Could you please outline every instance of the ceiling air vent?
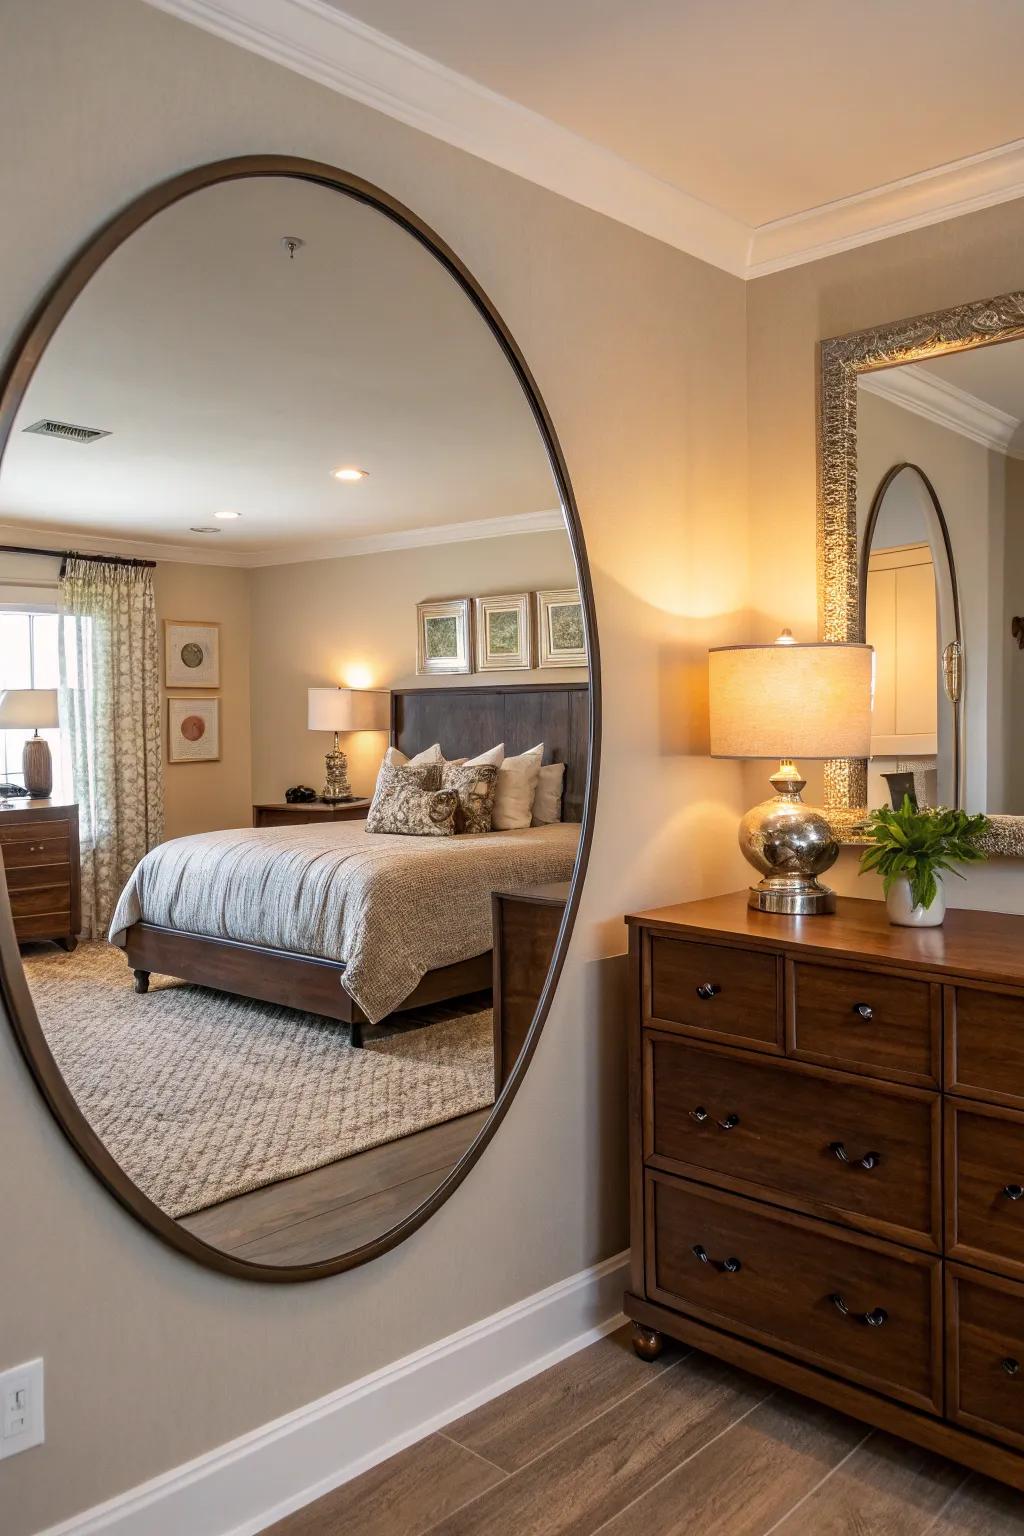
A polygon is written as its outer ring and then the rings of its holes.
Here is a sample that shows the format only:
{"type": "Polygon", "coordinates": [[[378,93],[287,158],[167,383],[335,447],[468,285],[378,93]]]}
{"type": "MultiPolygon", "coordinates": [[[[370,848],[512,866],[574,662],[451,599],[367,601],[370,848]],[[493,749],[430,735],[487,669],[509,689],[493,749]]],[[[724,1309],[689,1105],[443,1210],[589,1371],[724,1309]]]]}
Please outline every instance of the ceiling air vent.
{"type": "Polygon", "coordinates": [[[42,419],[23,430],[27,432],[81,444],[88,444],[107,435],[111,435],[109,431],[90,428],[75,424],[49,419],[42,419]]]}

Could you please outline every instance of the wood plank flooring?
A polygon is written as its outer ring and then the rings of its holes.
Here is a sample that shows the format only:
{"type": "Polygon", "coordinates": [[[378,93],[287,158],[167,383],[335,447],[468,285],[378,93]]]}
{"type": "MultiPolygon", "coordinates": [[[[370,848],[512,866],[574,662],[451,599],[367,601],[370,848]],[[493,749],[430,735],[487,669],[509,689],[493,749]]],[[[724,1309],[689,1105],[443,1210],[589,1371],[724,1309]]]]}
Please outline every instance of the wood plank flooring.
{"type": "Polygon", "coordinates": [[[652,1366],[634,1357],[625,1328],[496,1399],[269,1528],[266,1536],[598,1536],[796,1536],[1024,1536],[1024,1497],[946,1461],[701,1355],[671,1348],[652,1366]]]}

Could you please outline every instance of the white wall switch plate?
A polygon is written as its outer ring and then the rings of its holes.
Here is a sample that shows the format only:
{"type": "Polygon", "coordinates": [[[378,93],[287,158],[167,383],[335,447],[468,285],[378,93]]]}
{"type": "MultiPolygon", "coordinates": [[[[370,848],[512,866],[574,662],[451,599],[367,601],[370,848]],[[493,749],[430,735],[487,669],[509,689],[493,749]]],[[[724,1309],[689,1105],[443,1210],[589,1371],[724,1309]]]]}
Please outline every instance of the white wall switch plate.
{"type": "Polygon", "coordinates": [[[0,1373],[0,1460],[43,1443],[44,1436],[43,1385],[43,1360],[39,1358],[0,1373]]]}

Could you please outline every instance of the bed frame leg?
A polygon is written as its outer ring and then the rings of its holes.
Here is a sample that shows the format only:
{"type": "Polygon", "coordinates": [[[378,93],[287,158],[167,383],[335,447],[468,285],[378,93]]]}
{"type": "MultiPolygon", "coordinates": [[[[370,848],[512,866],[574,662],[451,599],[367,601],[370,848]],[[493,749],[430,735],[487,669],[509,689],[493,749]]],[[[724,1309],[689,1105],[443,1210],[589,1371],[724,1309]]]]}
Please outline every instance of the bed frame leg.
{"type": "Polygon", "coordinates": [[[353,1020],[350,1027],[350,1045],[354,1048],[363,1048],[363,1026],[361,1021],[357,1020],[353,1020]]]}
{"type": "Polygon", "coordinates": [[[145,994],[149,991],[150,972],[142,969],[133,969],[134,981],[134,989],[137,994],[145,994]]]}

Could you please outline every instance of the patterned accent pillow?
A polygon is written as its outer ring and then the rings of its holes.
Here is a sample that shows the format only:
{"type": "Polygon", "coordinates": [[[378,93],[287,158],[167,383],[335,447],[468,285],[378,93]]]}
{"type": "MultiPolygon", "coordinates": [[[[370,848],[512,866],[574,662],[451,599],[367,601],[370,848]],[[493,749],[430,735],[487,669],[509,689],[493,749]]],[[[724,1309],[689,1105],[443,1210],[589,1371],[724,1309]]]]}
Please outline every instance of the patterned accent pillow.
{"type": "Polygon", "coordinates": [[[388,833],[415,836],[452,836],[455,832],[455,820],[460,798],[454,790],[440,787],[441,764],[432,763],[420,767],[383,765],[366,819],[366,832],[371,833],[388,833]]]}
{"type": "Polygon", "coordinates": [[[492,818],[498,772],[498,765],[474,765],[461,762],[445,761],[442,766],[442,783],[445,789],[454,790],[458,797],[458,809],[456,813],[456,832],[477,833],[489,833],[492,829],[492,818]]]}

